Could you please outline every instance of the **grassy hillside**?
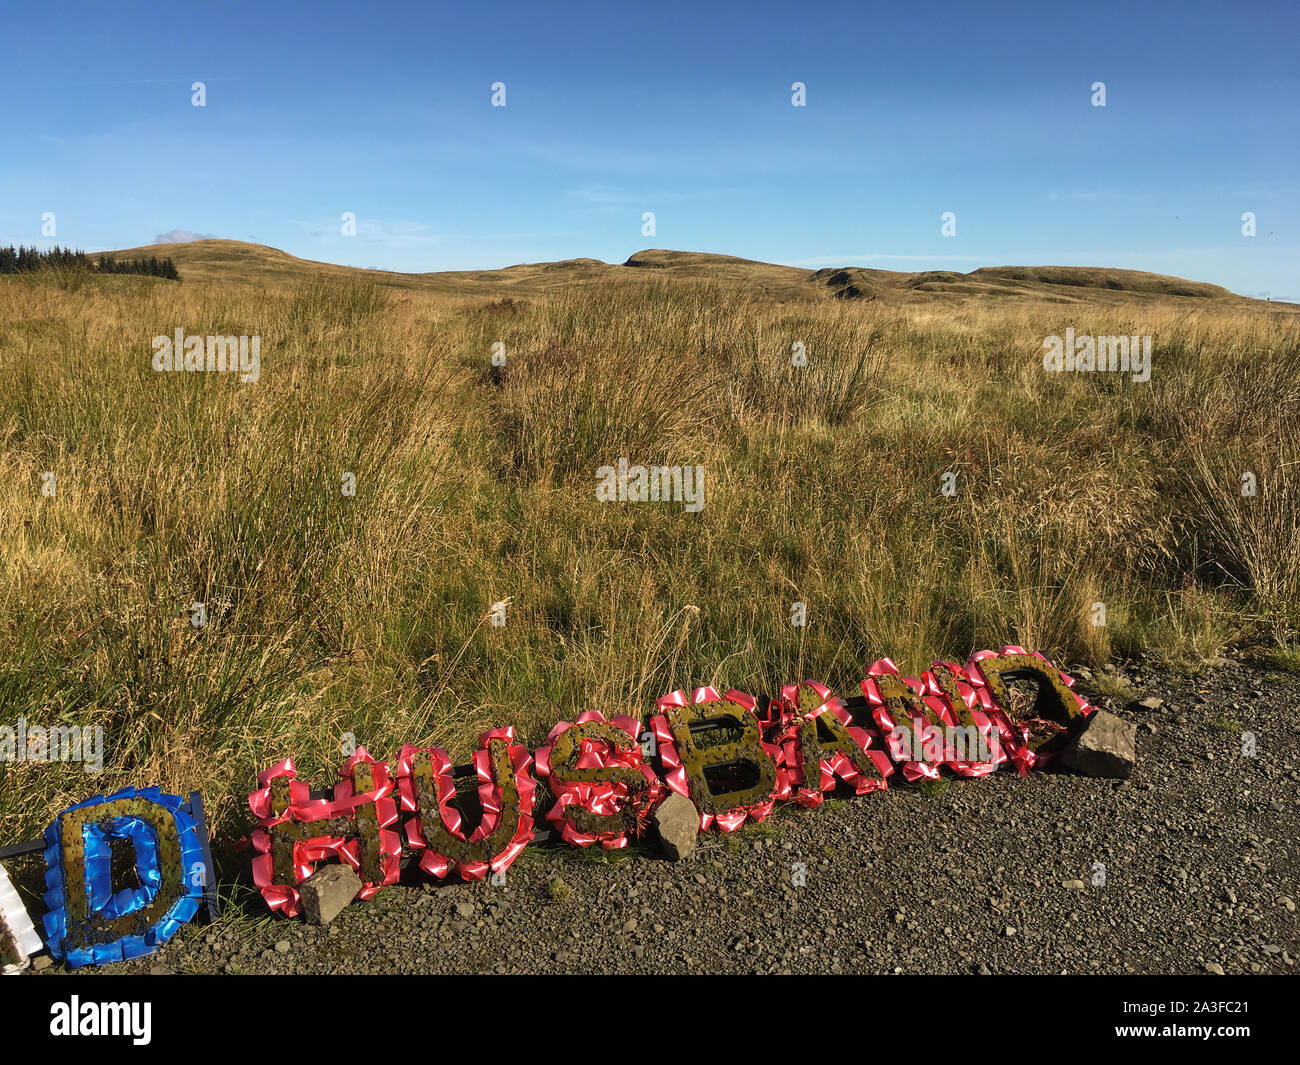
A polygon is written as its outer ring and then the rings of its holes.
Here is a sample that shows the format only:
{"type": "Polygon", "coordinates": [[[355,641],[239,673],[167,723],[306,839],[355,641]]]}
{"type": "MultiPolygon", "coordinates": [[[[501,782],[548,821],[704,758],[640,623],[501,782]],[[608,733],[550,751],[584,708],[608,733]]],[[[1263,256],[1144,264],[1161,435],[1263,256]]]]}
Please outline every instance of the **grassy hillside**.
{"type": "Polygon", "coordinates": [[[182,244],[151,245],[110,253],[121,259],[155,256],[173,258],[186,281],[234,283],[279,284],[314,278],[363,279],[379,286],[455,295],[539,295],[586,284],[653,281],[668,278],[722,284],[742,289],[755,298],[780,301],[877,297],[892,302],[932,302],[936,299],[1031,297],[1068,302],[1135,299],[1163,296],[1244,301],[1218,286],[1136,271],[1080,267],[985,267],[966,274],[938,271],[911,273],[856,268],[809,270],[754,261],[724,255],[651,249],[635,253],[622,264],[608,264],[592,258],[518,265],[499,270],[405,274],[369,270],[299,259],[271,247],[228,240],[205,240],[182,244]],[[861,292],[844,291],[851,284],[861,292]]]}
{"type": "Polygon", "coordinates": [[[59,804],[130,782],[203,789],[220,824],[232,829],[257,771],[291,753],[307,775],[327,781],[345,732],[387,757],[404,742],[443,743],[460,759],[483,727],[514,723],[530,743],[586,707],[641,713],[672,688],[708,683],[757,691],[809,676],[849,693],[870,661],[887,653],[908,669],[1010,640],[1078,664],[1155,647],[1176,658],[1209,654],[1241,634],[1285,639],[1300,601],[1300,321],[1293,308],[1242,300],[1208,286],[1123,275],[1036,268],[939,275],[817,272],[656,250],[623,264],[540,264],[495,273],[409,276],[355,272],[225,241],[166,246],[185,282],[138,277],[0,277],[0,719],[104,726],[106,772],[91,779],[76,765],[0,765],[0,839],[39,829],[59,804]],[[1043,372],[1042,339],[1072,326],[1079,333],[1154,336],[1152,381],[1043,372]],[[261,380],[151,370],[151,337],[185,331],[262,337],[261,380]],[[706,506],[598,502],[597,469],[618,462],[702,465],[706,506]],[[488,621],[494,601],[508,601],[506,627],[488,621]],[[793,602],[807,603],[807,627],[790,625],[793,602]],[[191,626],[192,603],[206,603],[207,627],[191,626]],[[791,366],[793,343],[806,345],[807,367],[791,366]],[[507,345],[504,369],[489,362],[496,341],[507,345]],[[1257,495],[1241,496],[1244,472],[1255,474],[1257,495]],[[835,298],[847,283],[878,294],[835,298]],[[41,495],[45,472],[56,473],[56,495],[41,495]]]}

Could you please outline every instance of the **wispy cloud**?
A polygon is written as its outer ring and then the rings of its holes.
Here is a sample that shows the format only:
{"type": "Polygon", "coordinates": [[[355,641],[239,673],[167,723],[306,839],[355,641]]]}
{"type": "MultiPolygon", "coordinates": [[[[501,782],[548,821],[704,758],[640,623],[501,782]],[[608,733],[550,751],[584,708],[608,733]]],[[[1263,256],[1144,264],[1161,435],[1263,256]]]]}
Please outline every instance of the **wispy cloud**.
{"type": "Polygon", "coordinates": [[[212,234],[204,234],[181,229],[175,229],[155,235],[153,244],[166,244],[181,243],[209,239],[218,239],[212,234]]]}
{"type": "Polygon", "coordinates": [[[606,186],[591,186],[582,188],[566,190],[566,197],[585,204],[601,207],[626,206],[634,202],[644,202],[644,197],[635,196],[623,190],[616,189],[606,186]]]}
{"type": "MultiPolygon", "coordinates": [[[[1102,202],[1167,205],[1171,197],[1167,190],[1135,190],[1102,189],[1098,190],[1050,190],[1045,197],[1049,201],[1102,202]]],[[[1181,190],[1179,194],[1179,200],[1275,200],[1282,196],[1294,196],[1297,188],[1269,188],[1263,187],[1237,188],[1224,185],[1209,186],[1194,186],[1181,190]]]]}
{"type": "Polygon", "coordinates": [[[663,189],[653,190],[632,190],[604,185],[590,185],[566,190],[564,194],[568,199],[587,205],[603,209],[624,208],[653,209],[656,204],[679,203],[727,195],[729,190],[721,188],[697,191],[690,193],[663,189]]]}
{"type": "Polygon", "coordinates": [[[875,253],[856,253],[837,256],[825,256],[785,261],[782,265],[819,268],[829,266],[841,266],[872,262],[896,262],[900,263],[917,262],[973,262],[988,263],[990,256],[975,254],[897,254],[875,253]]]}
{"type": "MultiPolygon", "coordinates": [[[[426,223],[408,219],[376,219],[368,217],[357,211],[355,239],[365,243],[381,244],[393,248],[423,247],[443,243],[443,235],[436,232],[426,223]]],[[[341,236],[342,216],[337,218],[308,220],[288,219],[290,225],[306,231],[315,239],[330,239],[341,236]]]]}

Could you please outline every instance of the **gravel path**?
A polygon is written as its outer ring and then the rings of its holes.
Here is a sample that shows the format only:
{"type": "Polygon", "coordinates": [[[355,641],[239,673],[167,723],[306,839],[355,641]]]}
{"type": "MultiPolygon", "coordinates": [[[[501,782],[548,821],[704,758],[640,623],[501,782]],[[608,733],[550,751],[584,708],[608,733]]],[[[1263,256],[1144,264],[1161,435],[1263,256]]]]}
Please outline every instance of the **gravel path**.
{"type": "Polygon", "coordinates": [[[1300,679],[1226,661],[1192,677],[1140,665],[1121,672],[1150,707],[1105,698],[1084,678],[1078,688],[1093,702],[1139,723],[1139,765],[1131,781],[1089,779],[1061,771],[901,787],[807,811],[782,803],[768,822],[729,837],[708,833],[691,859],[674,865],[645,850],[608,857],[561,846],[529,848],[509,871],[506,884],[393,887],[366,903],[355,902],[327,929],[278,918],[191,927],[153,957],[109,968],[112,972],[365,973],[569,972],[1284,973],[1293,971],[1300,948],[1296,916],[1300,786],[1300,679]],[[1257,756],[1242,756],[1242,731],[1256,735],[1257,756]]]}

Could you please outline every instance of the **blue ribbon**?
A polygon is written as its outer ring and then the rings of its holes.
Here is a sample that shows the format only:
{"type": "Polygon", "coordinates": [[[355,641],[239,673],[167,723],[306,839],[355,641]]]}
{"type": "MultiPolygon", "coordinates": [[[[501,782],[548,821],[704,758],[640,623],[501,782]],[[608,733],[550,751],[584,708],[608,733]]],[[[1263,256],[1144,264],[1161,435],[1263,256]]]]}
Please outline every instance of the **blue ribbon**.
{"type": "MultiPolygon", "coordinates": [[[[45,938],[50,954],[74,967],[131,959],[152,953],[196,914],[209,872],[203,858],[203,849],[193,818],[182,809],[183,799],[153,787],[142,789],[126,788],[106,797],[98,795],[68,808],[45,830],[45,938]],[[65,950],[68,922],[62,840],[63,815],[71,811],[120,799],[144,799],[163,809],[174,820],[180,841],[182,882],[182,895],[143,935],[124,935],[113,941],[65,950]],[[203,876],[190,876],[191,870],[202,872],[203,876]]],[[[114,817],[84,826],[86,896],[90,915],[110,919],[136,912],[149,905],[163,884],[157,836],[148,822],[138,817],[114,817]],[[113,892],[110,843],[116,839],[130,840],[135,850],[135,869],[140,885],[113,892]]]]}

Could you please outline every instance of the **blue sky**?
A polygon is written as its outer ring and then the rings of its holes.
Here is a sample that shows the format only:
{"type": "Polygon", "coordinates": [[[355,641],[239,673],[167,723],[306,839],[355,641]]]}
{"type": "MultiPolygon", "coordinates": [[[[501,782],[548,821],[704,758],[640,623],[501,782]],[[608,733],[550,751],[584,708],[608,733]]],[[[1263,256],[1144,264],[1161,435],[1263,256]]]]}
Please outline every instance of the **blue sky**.
{"type": "Polygon", "coordinates": [[[12,5],[3,17],[0,126],[0,243],[68,244],[92,250],[140,245],[172,230],[261,242],[310,259],[408,271],[482,268],[583,256],[618,262],[645,246],[718,252],[795,265],[969,270],[981,265],[1050,264],[1131,267],[1219,283],[1244,294],[1300,299],[1300,6],[1293,4],[1073,4],[661,3],[337,3],[107,4],[101,2],[12,5]],[[41,238],[42,213],[55,212],[57,238],[41,238]],[[956,237],[940,235],[942,212],[956,212],[956,237]],[[491,107],[491,83],[506,84],[506,108],[491,107]],[[1107,107],[1091,106],[1093,82],[1106,82],[1107,107]],[[791,106],[793,82],[807,84],[807,107],[791,106]],[[206,82],[206,107],[191,106],[193,81],[206,82]],[[341,235],[343,211],[357,215],[357,236],[341,235]],[[1241,236],[1244,211],[1256,213],[1257,236],[1241,236]],[[642,236],[644,211],[655,212],[656,235],[642,236]]]}

